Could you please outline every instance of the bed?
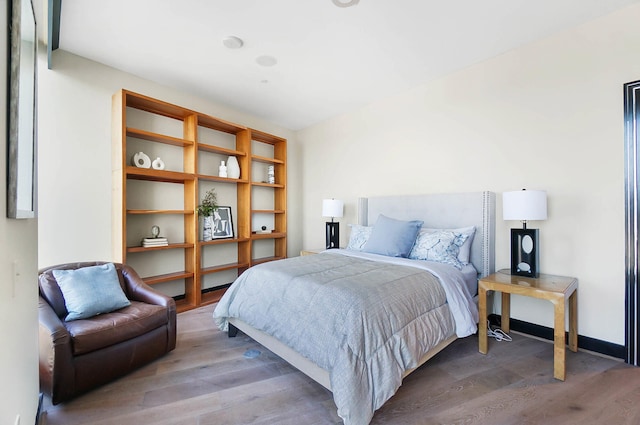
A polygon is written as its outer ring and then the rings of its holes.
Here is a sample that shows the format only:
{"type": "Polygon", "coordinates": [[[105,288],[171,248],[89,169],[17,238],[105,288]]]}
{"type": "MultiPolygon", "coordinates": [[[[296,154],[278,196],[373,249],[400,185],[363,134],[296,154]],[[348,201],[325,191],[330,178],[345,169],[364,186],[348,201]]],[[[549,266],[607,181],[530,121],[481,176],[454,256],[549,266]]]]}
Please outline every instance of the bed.
{"type": "Polygon", "coordinates": [[[255,266],[243,273],[226,292],[214,311],[214,321],[232,337],[238,329],[290,363],[332,392],[340,416],[346,425],[368,424],[376,410],[398,390],[403,378],[458,338],[474,334],[477,329],[477,306],[475,299],[478,278],[493,273],[495,249],[495,194],[491,192],[360,198],[358,202],[358,224],[352,226],[348,249],[330,250],[316,255],[296,257],[255,266]],[[389,229],[385,228],[384,244],[379,244],[383,223],[402,230],[418,228],[413,235],[412,246],[405,256],[434,260],[418,248],[435,237],[450,241],[444,261],[427,261],[396,256],[395,239],[388,239],[389,229]],[[462,229],[473,229],[472,237],[464,237],[462,229]],[[358,231],[369,232],[363,240],[356,237],[358,231]],[[449,254],[455,243],[454,259],[449,254]]]}

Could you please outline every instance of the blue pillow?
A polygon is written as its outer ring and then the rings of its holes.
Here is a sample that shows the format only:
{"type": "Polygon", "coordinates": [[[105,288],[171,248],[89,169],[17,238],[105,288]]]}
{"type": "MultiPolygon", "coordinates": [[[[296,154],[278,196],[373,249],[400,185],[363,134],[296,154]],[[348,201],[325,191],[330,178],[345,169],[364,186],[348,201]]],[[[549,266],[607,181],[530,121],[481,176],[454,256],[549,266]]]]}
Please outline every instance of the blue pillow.
{"type": "Polygon", "coordinates": [[[96,315],[113,311],[130,305],[130,301],[126,297],[121,287],[114,263],[108,263],[101,265],[93,266],[70,270],[53,270],[52,272],[62,292],[68,313],[64,321],[69,321],[88,318],[96,315]]]}
{"type": "Polygon", "coordinates": [[[416,240],[417,235],[424,221],[415,220],[411,221],[403,221],[390,218],[380,214],[372,230],[369,238],[363,247],[362,251],[394,257],[408,257],[409,254],[416,240]]]}

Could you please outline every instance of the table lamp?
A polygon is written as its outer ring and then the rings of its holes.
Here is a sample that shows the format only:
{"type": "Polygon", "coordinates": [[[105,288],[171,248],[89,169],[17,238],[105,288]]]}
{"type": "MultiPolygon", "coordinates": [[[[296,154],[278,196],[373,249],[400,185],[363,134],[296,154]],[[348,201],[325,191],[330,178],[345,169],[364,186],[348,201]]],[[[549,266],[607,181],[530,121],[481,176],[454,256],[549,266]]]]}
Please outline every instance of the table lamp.
{"type": "Polygon", "coordinates": [[[519,191],[503,192],[503,220],[520,220],[524,224],[522,229],[511,228],[511,274],[520,276],[533,277],[539,277],[539,234],[538,229],[527,229],[527,221],[547,219],[547,200],[545,191],[523,189],[519,191]]]}
{"type": "Polygon", "coordinates": [[[339,248],[339,222],[334,222],[334,218],[339,218],[343,216],[343,201],[334,199],[324,199],[323,202],[322,213],[323,217],[331,217],[331,222],[326,222],[326,249],[330,249],[339,248]]]}

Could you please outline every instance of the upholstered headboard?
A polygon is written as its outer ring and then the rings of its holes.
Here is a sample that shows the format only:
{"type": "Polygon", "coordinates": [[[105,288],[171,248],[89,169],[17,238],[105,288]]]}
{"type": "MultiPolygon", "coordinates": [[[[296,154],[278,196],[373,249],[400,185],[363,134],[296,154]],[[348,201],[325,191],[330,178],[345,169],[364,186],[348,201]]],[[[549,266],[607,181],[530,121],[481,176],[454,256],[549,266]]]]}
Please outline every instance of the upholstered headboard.
{"type": "Polygon", "coordinates": [[[383,214],[389,217],[402,220],[424,220],[424,228],[458,228],[475,225],[476,231],[471,250],[471,261],[479,272],[480,278],[495,272],[495,211],[496,197],[494,192],[479,192],[443,194],[432,194],[359,198],[358,222],[362,225],[374,225],[379,214],[383,214]]]}

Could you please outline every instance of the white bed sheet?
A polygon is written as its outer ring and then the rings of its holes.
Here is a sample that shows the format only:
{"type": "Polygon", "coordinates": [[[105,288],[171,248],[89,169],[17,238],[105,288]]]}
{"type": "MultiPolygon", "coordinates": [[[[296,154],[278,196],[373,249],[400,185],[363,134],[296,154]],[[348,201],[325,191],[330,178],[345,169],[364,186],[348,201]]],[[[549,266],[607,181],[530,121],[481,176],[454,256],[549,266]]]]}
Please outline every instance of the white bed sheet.
{"type": "Polygon", "coordinates": [[[473,296],[477,295],[478,279],[478,273],[477,269],[473,266],[474,265],[470,263],[462,267],[461,271],[463,275],[464,280],[470,294],[473,296]]]}

